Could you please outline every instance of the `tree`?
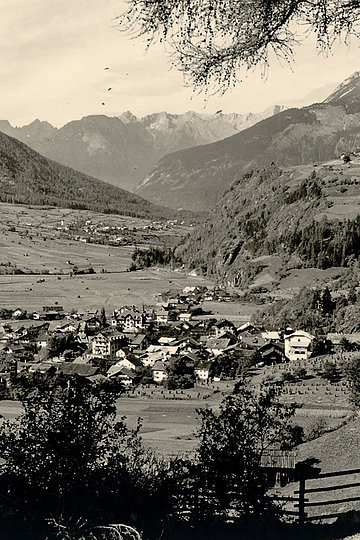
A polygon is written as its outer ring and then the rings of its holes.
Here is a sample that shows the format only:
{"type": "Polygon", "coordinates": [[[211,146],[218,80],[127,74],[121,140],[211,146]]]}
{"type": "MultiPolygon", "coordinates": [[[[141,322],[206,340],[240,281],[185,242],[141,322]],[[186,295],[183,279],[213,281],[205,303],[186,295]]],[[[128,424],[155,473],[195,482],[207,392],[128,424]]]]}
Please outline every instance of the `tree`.
{"type": "Polygon", "coordinates": [[[276,401],[272,390],[264,390],[257,396],[240,383],[237,387],[237,393],[224,398],[218,411],[206,408],[198,411],[201,422],[199,433],[199,444],[193,461],[183,461],[177,469],[184,469],[183,477],[179,483],[179,490],[177,500],[178,514],[190,515],[190,519],[195,523],[202,523],[211,529],[215,525],[227,523],[229,519],[241,526],[247,519],[262,518],[273,511],[272,503],[266,492],[268,487],[266,478],[261,467],[261,459],[266,451],[273,448],[288,448],[289,442],[294,437],[290,419],[294,412],[294,407],[281,405],[276,401]]]}
{"type": "Polygon", "coordinates": [[[107,322],[105,310],[104,305],[101,309],[99,319],[102,327],[104,328],[106,326],[107,322]]]}
{"type": "Polygon", "coordinates": [[[235,0],[213,0],[206,2],[194,0],[181,0],[177,2],[170,0],[128,0],[129,7],[119,18],[120,29],[134,36],[146,36],[148,46],[156,41],[165,42],[170,45],[175,62],[197,87],[207,86],[214,81],[222,92],[237,82],[237,72],[259,65],[266,71],[269,61],[269,53],[273,52],[279,57],[287,62],[291,61],[294,47],[309,31],[315,34],[319,50],[328,52],[337,40],[347,41],[352,36],[360,37],[360,3],[350,0],[235,0]],[[299,38],[299,25],[303,33],[299,38]]]}
{"type": "Polygon", "coordinates": [[[168,376],[167,380],[165,382],[166,387],[169,389],[173,389],[182,388],[184,389],[193,387],[195,382],[194,365],[187,360],[186,357],[179,357],[174,359],[167,365],[166,369],[168,376]]]}
{"type": "Polygon", "coordinates": [[[331,383],[335,383],[339,381],[341,378],[341,373],[334,363],[327,361],[326,361],[323,366],[321,377],[325,379],[331,383]]]}
{"type": "Polygon", "coordinates": [[[325,287],[324,291],[323,292],[321,300],[322,310],[323,315],[331,315],[334,309],[335,305],[333,301],[332,300],[330,291],[328,287],[325,287]]]}
{"type": "Polygon", "coordinates": [[[68,332],[68,333],[59,334],[55,334],[51,336],[48,345],[46,349],[46,353],[48,358],[52,358],[64,353],[66,351],[68,351],[68,355],[73,356],[80,355],[84,348],[83,345],[79,343],[73,334],[68,332]]]}
{"type": "MultiPolygon", "coordinates": [[[[22,403],[24,412],[17,420],[1,422],[0,431],[0,453],[5,462],[2,466],[0,480],[0,505],[12,511],[11,523],[19,526],[16,534],[9,534],[9,538],[44,538],[45,521],[50,518],[67,522],[75,518],[87,521],[90,525],[105,522],[130,523],[136,521],[142,528],[147,519],[146,512],[154,512],[154,506],[160,506],[160,498],[165,498],[158,490],[163,478],[161,463],[147,450],[142,447],[138,432],[127,428],[123,420],[115,422],[115,397],[110,388],[100,388],[80,379],[61,376],[46,379],[46,384],[26,396],[22,403]]],[[[0,513],[0,525],[1,531],[7,522],[1,523],[4,513],[0,513]]]]}
{"type": "Polygon", "coordinates": [[[350,397],[352,402],[356,407],[360,407],[360,357],[355,357],[357,358],[352,359],[348,365],[346,371],[346,377],[349,383],[350,393],[350,397]]]}

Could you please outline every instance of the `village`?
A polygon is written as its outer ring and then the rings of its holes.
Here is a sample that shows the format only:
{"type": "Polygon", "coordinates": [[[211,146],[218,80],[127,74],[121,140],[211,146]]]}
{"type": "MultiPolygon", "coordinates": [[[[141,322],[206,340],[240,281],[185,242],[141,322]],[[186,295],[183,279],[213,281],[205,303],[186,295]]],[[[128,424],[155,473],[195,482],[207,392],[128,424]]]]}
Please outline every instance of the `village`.
{"type": "MultiPolygon", "coordinates": [[[[342,364],[359,348],[360,338],[358,334],[328,334],[322,344],[315,336],[298,328],[264,329],[249,321],[239,325],[225,318],[216,318],[202,308],[203,300],[231,301],[231,295],[223,290],[209,289],[205,286],[195,286],[156,295],[154,306],[122,306],[107,314],[104,308],[66,311],[56,302],[38,311],[29,313],[22,309],[2,310],[0,330],[0,380],[5,398],[17,374],[60,373],[84,377],[94,383],[109,380],[121,382],[123,388],[133,392],[136,387],[152,385],[170,390],[186,389],[225,381],[235,383],[239,378],[248,376],[254,385],[265,382],[286,386],[302,379],[303,385],[320,373],[325,373],[324,387],[331,382],[339,384],[342,364]]],[[[317,386],[312,381],[308,385],[317,386]]]]}

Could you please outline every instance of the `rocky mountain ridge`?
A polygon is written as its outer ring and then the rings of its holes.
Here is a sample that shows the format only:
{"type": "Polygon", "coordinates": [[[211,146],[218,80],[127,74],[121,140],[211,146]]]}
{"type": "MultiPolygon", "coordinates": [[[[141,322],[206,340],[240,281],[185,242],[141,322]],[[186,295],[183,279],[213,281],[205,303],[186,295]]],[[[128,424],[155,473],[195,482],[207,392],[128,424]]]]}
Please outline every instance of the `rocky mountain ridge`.
{"type": "Polygon", "coordinates": [[[129,110],[118,117],[110,117],[103,115],[94,115],[70,122],[57,129],[48,123],[37,120],[26,126],[14,127],[6,120],[0,120],[0,131],[21,141],[48,158],[117,186],[132,190],[155,166],[158,161],[167,153],[220,140],[247,128],[260,120],[281,111],[285,108],[277,105],[257,114],[224,114],[220,111],[216,114],[199,114],[191,111],[183,114],[155,113],[138,119],[129,110]]]}
{"type": "Polygon", "coordinates": [[[337,157],[343,152],[354,151],[360,147],[360,73],[356,73],[341,85],[322,103],[316,103],[307,107],[288,109],[264,120],[235,135],[214,143],[169,154],[164,157],[144,180],[136,192],[151,201],[170,207],[206,211],[214,207],[231,184],[252,168],[268,167],[273,161],[280,166],[303,165],[309,163],[318,163],[337,157]]]}

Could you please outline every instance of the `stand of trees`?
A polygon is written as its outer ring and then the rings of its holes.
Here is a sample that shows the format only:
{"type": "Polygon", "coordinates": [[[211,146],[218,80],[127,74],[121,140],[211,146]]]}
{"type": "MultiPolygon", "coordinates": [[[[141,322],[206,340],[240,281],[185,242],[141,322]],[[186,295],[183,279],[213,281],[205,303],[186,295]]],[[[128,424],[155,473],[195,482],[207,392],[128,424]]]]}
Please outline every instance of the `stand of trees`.
{"type": "Polygon", "coordinates": [[[344,266],[348,266],[351,262],[359,257],[360,251],[360,216],[354,219],[343,222],[322,220],[321,222],[315,222],[300,231],[295,231],[283,236],[279,239],[279,243],[285,244],[290,253],[296,252],[308,265],[323,269],[331,267],[344,266]]]}
{"type": "Polygon", "coordinates": [[[268,519],[277,521],[277,512],[267,494],[267,483],[260,466],[261,455],[266,448],[273,446],[288,447],[291,439],[291,417],[294,409],[280,405],[267,390],[256,396],[239,384],[236,394],[226,397],[217,413],[209,409],[200,410],[199,444],[191,459],[175,458],[168,460],[157,457],[143,446],[139,433],[140,425],[134,430],[128,428],[123,419],[116,421],[115,396],[110,390],[91,385],[78,378],[67,378],[63,376],[43,376],[44,382],[23,395],[23,415],[12,421],[2,421],[0,428],[0,452],[4,461],[0,473],[0,525],[2,540],[85,538],[90,527],[112,523],[125,523],[143,532],[145,538],[182,538],[186,536],[199,537],[200,532],[217,530],[226,535],[230,520],[237,533],[244,527],[263,527],[264,535],[268,527],[268,519]]]}
{"type": "Polygon", "coordinates": [[[145,249],[136,248],[132,256],[132,263],[129,269],[132,271],[143,268],[147,268],[158,265],[160,266],[177,265],[181,263],[180,258],[175,256],[173,249],[169,248],[149,247],[151,248],[145,249]]]}

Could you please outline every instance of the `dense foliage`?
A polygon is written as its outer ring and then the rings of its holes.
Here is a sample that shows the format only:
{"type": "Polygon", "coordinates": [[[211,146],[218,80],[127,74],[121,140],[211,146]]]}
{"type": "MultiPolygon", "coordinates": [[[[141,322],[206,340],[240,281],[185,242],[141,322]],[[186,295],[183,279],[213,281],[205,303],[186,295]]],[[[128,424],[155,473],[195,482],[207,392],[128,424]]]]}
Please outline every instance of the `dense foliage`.
{"type": "Polygon", "coordinates": [[[301,230],[294,230],[280,237],[277,244],[284,244],[290,252],[296,252],[307,265],[322,269],[334,266],[346,266],[360,255],[360,215],[353,220],[346,220],[342,222],[336,221],[330,222],[325,219],[319,222],[315,221],[305,228],[301,230]]]}
{"type": "Polygon", "coordinates": [[[263,391],[257,397],[240,384],[237,389],[238,393],[228,396],[222,401],[219,411],[208,409],[200,409],[201,426],[199,432],[199,445],[192,461],[183,460],[175,464],[183,473],[176,500],[178,512],[195,524],[201,524],[209,532],[220,523],[231,521],[239,526],[242,531],[248,520],[252,520],[252,528],[265,526],[266,520],[274,516],[274,506],[266,492],[268,488],[266,477],[261,468],[261,456],[270,448],[286,447],[292,432],[290,420],[294,412],[293,408],[280,405],[274,399],[272,392],[263,391]]]}
{"type": "Polygon", "coordinates": [[[345,298],[338,298],[337,302],[332,300],[329,289],[327,287],[323,290],[304,288],[291,300],[280,300],[266,306],[254,317],[258,322],[264,324],[265,327],[284,328],[288,326],[297,327],[310,332],[325,333],[333,330],[334,322],[334,318],[337,314],[339,309],[348,303],[345,298]]]}
{"type": "Polygon", "coordinates": [[[69,531],[73,526],[82,524],[83,533],[71,538],[83,538],[85,529],[109,523],[126,523],[144,532],[145,538],[169,538],[198,537],[200,532],[212,531],[214,526],[224,536],[230,523],[239,531],[246,525],[254,529],[261,523],[265,534],[268,519],[277,520],[275,508],[266,493],[268,485],[261,468],[261,455],[270,447],[287,448],[292,441],[290,420],[294,408],[279,405],[270,391],[263,391],[257,396],[239,384],[236,394],[225,398],[218,412],[207,409],[200,410],[199,444],[191,458],[159,459],[143,447],[138,429],[132,430],[125,426],[124,419],[116,420],[115,396],[110,389],[92,385],[77,378],[38,375],[38,385],[22,395],[23,415],[12,421],[2,421],[0,428],[0,451],[4,461],[0,473],[0,517],[1,537],[7,540],[31,538],[35,540],[70,538],[69,531]]]}
{"type": "MultiPolygon", "coordinates": [[[[75,378],[47,377],[47,384],[40,385],[22,398],[24,411],[17,421],[3,421],[0,428],[0,451],[5,462],[1,474],[0,509],[2,538],[44,538],[47,530],[47,519],[68,523],[74,518],[81,518],[91,525],[112,521],[134,523],[142,529],[147,521],[149,529],[154,508],[159,505],[163,467],[152,454],[143,448],[137,430],[129,430],[123,421],[116,421],[115,397],[108,388],[101,389],[75,378]]],[[[161,508],[167,505],[162,501],[161,508]]]]}
{"type": "Polygon", "coordinates": [[[135,248],[135,249],[132,255],[132,263],[129,270],[134,271],[143,268],[148,268],[154,266],[160,266],[179,265],[181,262],[180,258],[175,256],[174,250],[170,248],[151,247],[147,249],[135,248]]]}

